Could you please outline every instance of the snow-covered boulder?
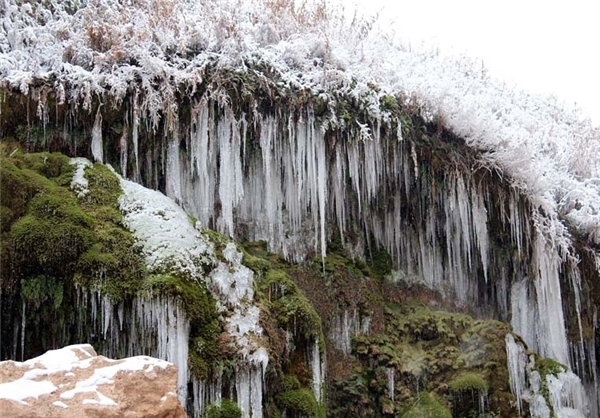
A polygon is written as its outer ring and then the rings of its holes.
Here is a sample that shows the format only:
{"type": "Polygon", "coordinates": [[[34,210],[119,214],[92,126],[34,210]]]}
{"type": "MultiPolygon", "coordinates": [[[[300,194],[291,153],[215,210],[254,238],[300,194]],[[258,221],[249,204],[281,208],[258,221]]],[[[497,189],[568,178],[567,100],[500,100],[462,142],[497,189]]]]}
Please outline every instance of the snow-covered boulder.
{"type": "Polygon", "coordinates": [[[177,367],[169,362],[145,356],[132,357],[121,360],[113,360],[98,355],[89,344],[82,344],[49,351],[38,357],[22,362],[8,361],[0,362],[0,417],[57,417],[129,417],[178,418],[186,416],[176,394],[177,367]]]}

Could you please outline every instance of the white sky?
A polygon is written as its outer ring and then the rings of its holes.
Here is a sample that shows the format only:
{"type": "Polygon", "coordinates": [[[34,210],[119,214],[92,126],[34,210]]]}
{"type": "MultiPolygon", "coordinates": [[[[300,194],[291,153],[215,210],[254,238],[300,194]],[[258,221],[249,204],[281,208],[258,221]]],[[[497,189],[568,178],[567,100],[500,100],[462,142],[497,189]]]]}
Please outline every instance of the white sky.
{"type": "Polygon", "coordinates": [[[383,20],[393,17],[397,23],[395,29],[401,38],[415,45],[425,44],[439,46],[441,53],[465,54],[481,59],[491,75],[519,88],[534,92],[554,95],[568,104],[576,103],[584,116],[589,116],[596,125],[600,125],[600,1],[594,0],[507,0],[497,1],[473,0],[348,0],[365,8],[369,14],[379,11],[383,20]]]}

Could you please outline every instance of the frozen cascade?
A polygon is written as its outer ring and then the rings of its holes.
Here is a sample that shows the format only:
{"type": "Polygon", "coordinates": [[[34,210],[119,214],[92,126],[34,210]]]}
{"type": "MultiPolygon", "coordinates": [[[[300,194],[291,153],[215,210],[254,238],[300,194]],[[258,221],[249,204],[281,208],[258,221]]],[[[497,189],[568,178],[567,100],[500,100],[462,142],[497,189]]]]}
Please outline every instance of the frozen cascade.
{"type": "MultiPolygon", "coordinates": [[[[459,304],[480,307],[504,320],[511,318],[515,331],[521,334],[530,348],[569,365],[569,357],[560,294],[560,271],[565,262],[564,249],[547,229],[533,227],[535,211],[516,189],[489,191],[483,181],[454,167],[428,177],[420,174],[420,164],[429,165],[413,142],[384,140],[382,124],[374,120],[366,136],[356,139],[351,132],[339,133],[343,139],[325,135],[309,109],[296,117],[276,112],[268,114],[236,115],[227,104],[220,103],[218,112],[210,99],[202,98],[192,106],[189,134],[184,140],[187,146],[168,152],[167,191],[177,199],[179,186],[183,207],[205,225],[240,239],[266,240],[270,250],[282,253],[288,259],[299,261],[314,253],[325,254],[327,238],[336,224],[346,248],[358,255],[352,248],[362,248],[360,240],[352,242],[346,237],[363,233],[375,239],[368,242],[369,247],[381,246],[392,256],[397,268],[411,278],[439,291],[459,304]],[[514,249],[508,255],[491,248],[492,241],[497,248],[498,230],[502,230],[502,247],[514,249]],[[530,270],[524,261],[533,250],[534,269],[530,270]],[[247,126],[255,127],[251,135],[247,126]]],[[[338,347],[348,352],[349,339],[340,317],[337,335],[338,347]]]]}
{"type": "Polygon", "coordinates": [[[566,365],[570,365],[569,353],[562,307],[559,272],[560,266],[560,260],[557,248],[551,248],[547,243],[541,232],[537,232],[533,244],[532,270],[537,276],[514,283],[511,290],[511,310],[513,314],[511,323],[514,331],[521,336],[530,348],[538,352],[544,357],[550,357],[566,365]]]}
{"type": "Polygon", "coordinates": [[[561,372],[556,375],[547,374],[544,383],[540,374],[536,369],[535,360],[533,354],[528,358],[524,346],[516,341],[511,333],[506,338],[506,346],[510,385],[512,393],[517,399],[519,412],[523,412],[523,401],[529,402],[529,411],[532,417],[545,418],[550,418],[553,410],[558,418],[583,418],[589,415],[586,393],[579,377],[570,371],[561,372]],[[548,399],[544,397],[542,386],[547,387],[548,399]]]}
{"type": "MultiPolygon", "coordinates": [[[[327,237],[334,232],[327,225],[337,225],[344,244],[352,254],[362,255],[352,247],[362,248],[360,241],[347,242],[348,229],[353,229],[356,236],[365,232],[375,238],[368,246],[381,246],[389,252],[399,268],[433,288],[439,289],[462,302],[482,301],[479,286],[485,286],[489,275],[494,274],[493,294],[489,296],[496,304],[502,318],[508,318],[508,303],[505,295],[514,275],[508,269],[497,271],[504,263],[494,258],[490,250],[489,210],[498,205],[479,182],[453,168],[437,180],[418,175],[419,154],[407,142],[384,139],[382,132],[384,124],[374,120],[368,135],[356,140],[351,133],[340,133],[344,138],[327,137],[309,109],[297,117],[276,112],[272,114],[235,115],[230,107],[221,103],[218,111],[211,100],[202,98],[192,106],[189,134],[178,152],[172,149],[172,138],[167,139],[168,156],[166,185],[168,194],[177,199],[176,185],[180,184],[183,207],[203,224],[240,239],[266,240],[271,251],[279,252],[289,259],[298,262],[315,253],[325,254],[327,237]],[[247,125],[256,127],[251,136],[247,125]],[[172,161],[179,153],[179,162],[172,161]]],[[[511,229],[512,240],[520,248],[528,243],[523,221],[528,215],[512,191],[501,208],[501,222],[511,229]]],[[[523,272],[519,267],[516,278],[523,277],[523,272]]]]}
{"type": "MultiPolygon", "coordinates": [[[[160,358],[178,365],[178,396],[184,406],[186,404],[188,379],[188,344],[190,325],[181,303],[168,296],[154,295],[150,292],[145,295],[134,298],[131,306],[125,309],[122,302],[117,304],[107,296],[94,291],[85,291],[78,287],[80,305],[89,306],[90,318],[95,334],[107,342],[105,355],[112,357],[129,357],[139,355],[145,355],[160,358]]],[[[82,338],[89,338],[81,330],[82,338]]]]}

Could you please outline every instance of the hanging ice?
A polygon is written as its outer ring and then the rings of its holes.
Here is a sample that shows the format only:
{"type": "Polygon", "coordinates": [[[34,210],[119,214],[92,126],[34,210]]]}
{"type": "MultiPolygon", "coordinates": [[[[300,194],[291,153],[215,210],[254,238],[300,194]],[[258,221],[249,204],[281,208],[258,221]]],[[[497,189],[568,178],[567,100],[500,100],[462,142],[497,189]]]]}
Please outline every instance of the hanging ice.
{"type": "Polygon", "coordinates": [[[92,154],[94,161],[102,163],[104,159],[103,154],[102,124],[102,115],[99,107],[96,113],[95,121],[92,129],[91,148],[92,154]]]}

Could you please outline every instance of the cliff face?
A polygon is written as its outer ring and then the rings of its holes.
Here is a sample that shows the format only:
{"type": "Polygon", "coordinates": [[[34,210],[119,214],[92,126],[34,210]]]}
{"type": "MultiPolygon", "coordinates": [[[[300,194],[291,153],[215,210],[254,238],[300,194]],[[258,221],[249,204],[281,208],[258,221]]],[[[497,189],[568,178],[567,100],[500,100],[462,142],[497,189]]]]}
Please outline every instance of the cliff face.
{"type": "MultiPolygon", "coordinates": [[[[544,194],[525,182],[522,171],[508,169],[502,149],[486,149],[452,132],[456,122],[431,117],[420,101],[339,72],[334,78],[330,62],[317,60],[307,69],[283,52],[287,68],[265,50],[238,55],[206,49],[169,49],[168,33],[155,34],[161,52],[152,59],[152,47],[124,50],[103,28],[75,31],[67,38],[88,48],[63,54],[51,72],[33,71],[26,77],[10,66],[20,66],[19,47],[35,56],[34,40],[20,39],[9,29],[27,23],[32,33],[59,36],[63,24],[84,25],[87,13],[111,14],[97,5],[65,6],[11,2],[4,17],[2,100],[0,114],[2,187],[1,358],[22,359],[59,346],[87,341],[108,356],[148,354],[179,365],[178,394],[189,415],[240,413],[244,416],[310,416],[469,416],[488,413],[500,416],[597,416],[599,333],[596,317],[600,299],[600,253],[593,209],[593,179],[571,193],[544,194]]],[[[175,11],[186,2],[172,2],[175,11]]]]}

